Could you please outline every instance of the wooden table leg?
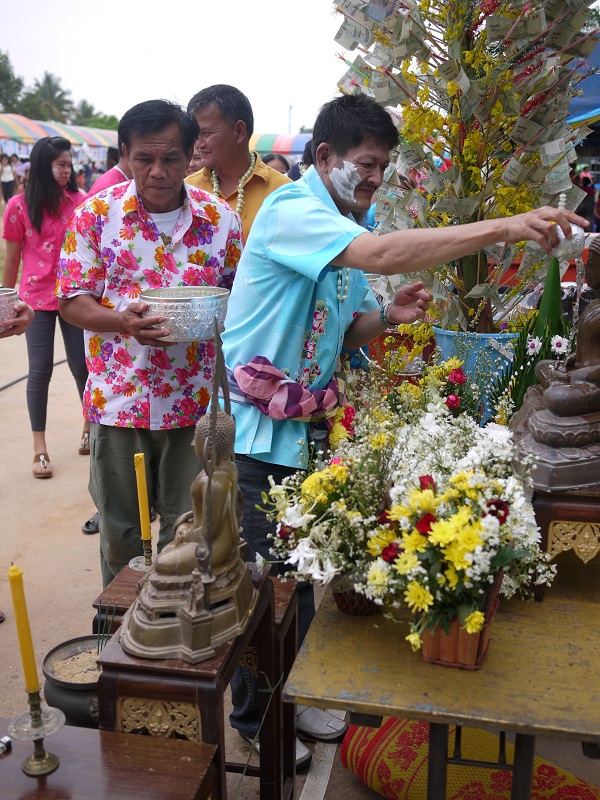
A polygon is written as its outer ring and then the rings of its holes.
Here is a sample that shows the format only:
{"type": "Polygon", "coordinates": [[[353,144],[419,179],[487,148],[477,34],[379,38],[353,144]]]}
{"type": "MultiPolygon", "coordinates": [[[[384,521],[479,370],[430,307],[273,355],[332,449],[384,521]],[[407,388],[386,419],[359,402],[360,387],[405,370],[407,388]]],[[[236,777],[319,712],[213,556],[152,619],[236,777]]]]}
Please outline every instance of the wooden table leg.
{"type": "Polygon", "coordinates": [[[535,745],[535,736],[524,734],[516,734],[515,739],[515,748],[513,773],[511,795],[511,800],[530,800],[531,794],[531,787],[533,774],[535,745]]]}
{"type": "Polygon", "coordinates": [[[429,722],[429,751],[428,768],[427,791],[427,800],[446,800],[447,768],[448,737],[449,729],[449,724],[433,723],[429,722]]]}
{"type": "MultiPolygon", "coordinates": [[[[280,744],[281,732],[278,717],[278,705],[271,693],[278,680],[276,673],[277,668],[276,645],[274,634],[274,603],[273,586],[269,580],[265,589],[269,594],[269,606],[262,616],[254,637],[258,652],[258,673],[261,727],[260,744],[260,800],[281,800],[282,792],[281,760],[277,755],[280,744]]],[[[274,691],[282,691],[279,685],[274,691]]]]}

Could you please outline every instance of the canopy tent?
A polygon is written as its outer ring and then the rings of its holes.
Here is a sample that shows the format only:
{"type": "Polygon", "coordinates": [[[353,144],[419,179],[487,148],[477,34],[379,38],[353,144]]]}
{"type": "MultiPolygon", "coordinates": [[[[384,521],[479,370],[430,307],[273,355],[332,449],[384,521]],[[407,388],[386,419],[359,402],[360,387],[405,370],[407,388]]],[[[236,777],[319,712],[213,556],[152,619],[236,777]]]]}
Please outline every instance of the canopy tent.
{"type": "MultiPolygon", "coordinates": [[[[571,102],[569,111],[570,115],[567,119],[567,123],[573,127],[578,127],[585,124],[592,126],[600,120],[600,74],[592,74],[583,80],[576,88],[584,93],[573,98],[571,102]]],[[[593,68],[600,69],[600,47],[596,47],[592,53],[586,60],[586,64],[593,68]]]]}
{"type": "Polygon", "coordinates": [[[299,134],[254,134],[250,140],[250,148],[257,151],[262,156],[271,153],[278,153],[285,156],[301,157],[306,144],[312,137],[312,133],[301,133],[299,134]]]}
{"type": "Polygon", "coordinates": [[[61,136],[69,140],[73,146],[80,147],[85,146],[89,147],[100,148],[104,151],[108,148],[117,148],[117,135],[116,131],[79,126],[62,123],[31,120],[18,114],[0,113],[0,139],[24,145],[31,145],[41,138],[48,136],[61,136]]]}

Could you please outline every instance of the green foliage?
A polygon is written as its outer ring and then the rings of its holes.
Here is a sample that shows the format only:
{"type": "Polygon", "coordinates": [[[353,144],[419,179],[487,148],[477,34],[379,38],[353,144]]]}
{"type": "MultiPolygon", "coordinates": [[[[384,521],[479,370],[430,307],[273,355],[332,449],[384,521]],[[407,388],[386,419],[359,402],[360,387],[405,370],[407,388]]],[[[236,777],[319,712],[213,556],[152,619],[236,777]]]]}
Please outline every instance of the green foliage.
{"type": "Polygon", "coordinates": [[[93,118],[86,123],[88,127],[117,131],[120,119],[114,115],[96,114],[93,118]]]}
{"type": "Polygon", "coordinates": [[[23,79],[15,75],[7,52],[0,51],[0,111],[7,113],[16,113],[18,104],[24,85],[23,79]]]}

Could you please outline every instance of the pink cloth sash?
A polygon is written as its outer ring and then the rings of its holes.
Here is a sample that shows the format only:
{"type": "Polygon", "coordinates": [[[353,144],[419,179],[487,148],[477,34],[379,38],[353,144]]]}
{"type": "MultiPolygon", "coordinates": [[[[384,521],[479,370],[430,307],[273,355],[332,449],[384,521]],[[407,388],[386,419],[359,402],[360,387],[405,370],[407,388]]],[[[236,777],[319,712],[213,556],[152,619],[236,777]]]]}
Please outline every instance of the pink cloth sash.
{"type": "Polygon", "coordinates": [[[334,415],[344,396],[343,383],[334,376],[325,389],[309,390],[292,380],[272,364],[266,357],[256,356],[246,365],[236,367],[233,371],[238,388],[251,404],[268,417],[277,420],[292,419],[305,422],[315,422],[334,415]]]}

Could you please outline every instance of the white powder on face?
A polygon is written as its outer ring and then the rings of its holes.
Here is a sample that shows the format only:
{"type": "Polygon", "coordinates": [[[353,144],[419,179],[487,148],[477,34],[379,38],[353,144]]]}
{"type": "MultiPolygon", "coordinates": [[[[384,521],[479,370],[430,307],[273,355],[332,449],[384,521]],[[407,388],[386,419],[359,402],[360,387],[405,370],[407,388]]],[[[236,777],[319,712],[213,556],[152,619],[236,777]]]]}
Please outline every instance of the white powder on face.
{"type": "Polygon", "coordinates": [[[351,203],[356,203],[355,194],[355,189],[361,181],[360,173],[352,162],[344,161],[342,169],[338,168],[333,168],[330,174],[330,179],[335,190],[341,199],[351,203]]]}

